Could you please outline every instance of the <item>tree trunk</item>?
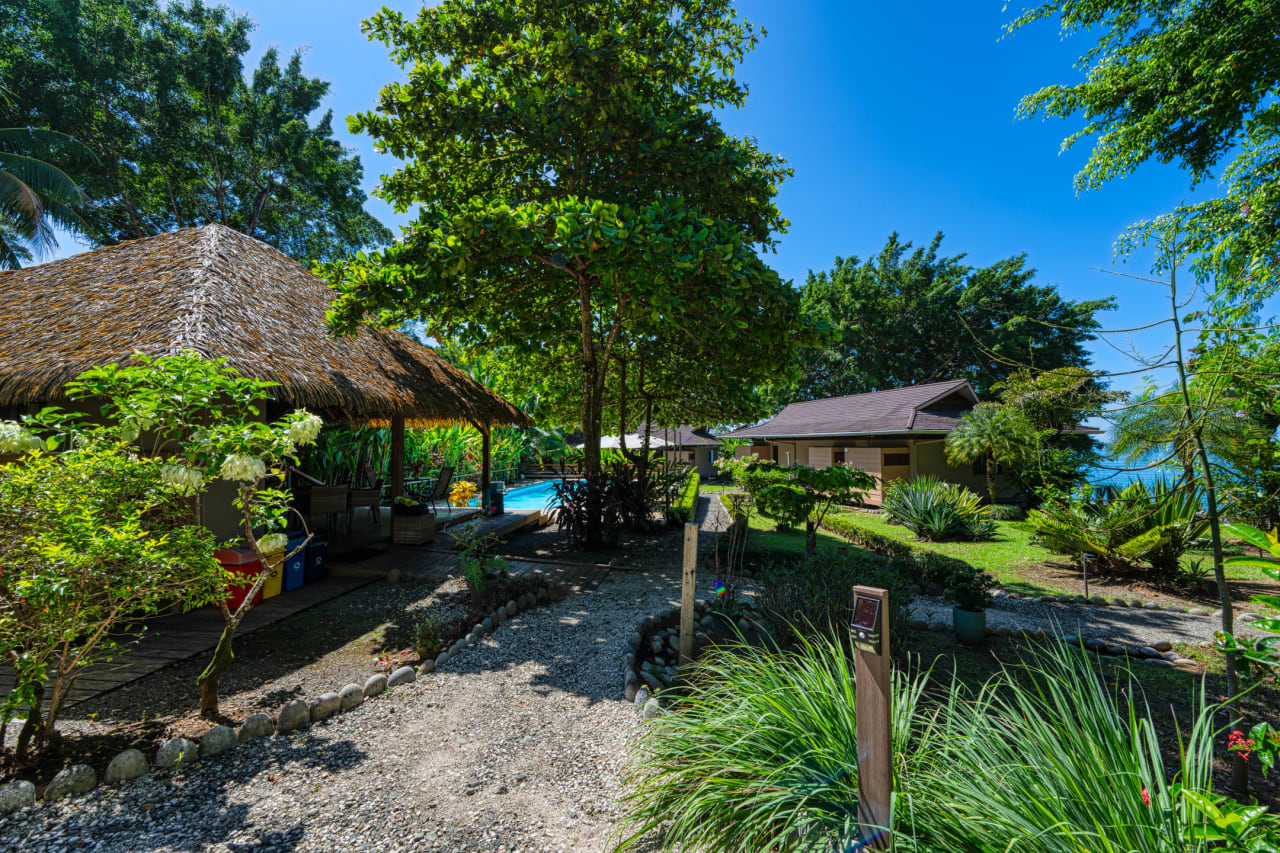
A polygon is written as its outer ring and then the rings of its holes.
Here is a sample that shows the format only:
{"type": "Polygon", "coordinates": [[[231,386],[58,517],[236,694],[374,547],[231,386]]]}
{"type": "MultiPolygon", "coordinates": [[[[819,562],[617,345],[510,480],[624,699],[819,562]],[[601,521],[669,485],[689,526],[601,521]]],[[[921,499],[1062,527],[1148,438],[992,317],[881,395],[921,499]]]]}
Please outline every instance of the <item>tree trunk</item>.
{"type": "Polygon", "coordinates": [[[996,466],[993,449],[988,447],[986,451],[986,476],[991,505],[995,505],[997,501],[996,472],[996,466]]]}
{"type": "Polygon", "coordinates": [[[229,668],[234,658],[232,643],[237,625],[234,620],[226,622],[210,663],[198,679],[200,698],[200,714],[207,718],[217,717],[219,710],[219,701],[218,694],[220,683],[220,678],[229,668]]]}
{"type": "Polygon", "coordinates": [[[39,744],[43,739],[43,716],[41,708],[44,692],[44,683],[34,686],[34,700],[18,736],[15,752],[16,760],[21,763],[27,760],[31,743],[34,738],[39,744]]]}
{"type": "MultiPolygon", "coordinates": [[[[1214,573],[1220,601],[1222,631],[1227,634],[1233,633],[1234,617],[1230,592],[1225,575],[1220,523],[1214,476],[1204,443],[1201,419],[1196,416],[1191,400],[1181,340],[1182,330],[1176,286],[1176,263],[1170,265],[1170,282],[1171,316],[1175,334],[1174,358],[1183,405],[1183,418],[1190,427],[1195,456],[1205,488],[1214,564],[1214,573]]],[[[1239,687],[1235,655],[1229,653],[1224,656],[1227,694],[1227,707],[1231,716],[1231,729],[1239,729],[1243,725],[1238,703],[1239,687]]],[[[1239,753],[1231,753],[1231,787],[1236,796],[1246,796],[1248,792],[1248,765],[1239,753]]]]}

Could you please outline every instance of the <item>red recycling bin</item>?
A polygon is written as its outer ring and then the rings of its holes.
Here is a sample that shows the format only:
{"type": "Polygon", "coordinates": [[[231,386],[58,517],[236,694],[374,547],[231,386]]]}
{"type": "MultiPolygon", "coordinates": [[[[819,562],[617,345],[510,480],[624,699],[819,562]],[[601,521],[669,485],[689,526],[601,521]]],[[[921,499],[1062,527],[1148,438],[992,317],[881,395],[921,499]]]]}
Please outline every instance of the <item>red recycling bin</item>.
{"type": "MultiPolygon", "coordinates": [[[[230,610],[234,611],[240,607],[253,583],[262,572],[262,564],[255,551],[250,548],[233,548],[216,551],[215,556],[226,569],[237,575],[245,576],[246,580],[242,583],[230,582],[227,588],[228,596],[227,605],[230,610]]],[[[259,590],[252,603],[257,606],[261,601],[261,590],[259,590]]]]}

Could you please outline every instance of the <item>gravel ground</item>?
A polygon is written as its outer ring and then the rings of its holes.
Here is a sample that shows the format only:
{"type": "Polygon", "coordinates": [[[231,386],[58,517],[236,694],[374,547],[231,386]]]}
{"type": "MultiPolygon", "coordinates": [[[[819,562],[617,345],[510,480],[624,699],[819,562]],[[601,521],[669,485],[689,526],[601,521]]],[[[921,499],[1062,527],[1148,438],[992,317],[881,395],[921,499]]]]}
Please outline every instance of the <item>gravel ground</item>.
{"type": "MultiPolygon", "coordinates": [[[[1214,632],[1221,626],[1217,617],[1191,615],[1177,611],[1036,601],[1025,598],[1001,598],[987,609],[987,623],[990,628],[1008,627],[1012,629],[1047,630],[1133,646],[1142,646],[1163,640],[1176,643],[1196,644],[1212,641],[1214,632]]],[[[942,621],[950,624],[952,604],[942,598],[920,597],[914,603],[915,618],[931,621],[942,621]]],[[[1260,633],[1237,619],[1236,632],[1244,637],[1260,633]]]]}
{"type": "Polygon", "coordinates": [[[0,849],[31,851],[326,851],[339,850],[416,851],[600,851],[608,847],[627,748],[639,723],[635,708],[621,698],[621,659],[629,632],[644,615],[676,603],[679,583],[676,572],[615,572],[596,591],[523,613],[441,670],[296,735],[271,737],[163,779],[158,774],[0,819],[0,849]]]}

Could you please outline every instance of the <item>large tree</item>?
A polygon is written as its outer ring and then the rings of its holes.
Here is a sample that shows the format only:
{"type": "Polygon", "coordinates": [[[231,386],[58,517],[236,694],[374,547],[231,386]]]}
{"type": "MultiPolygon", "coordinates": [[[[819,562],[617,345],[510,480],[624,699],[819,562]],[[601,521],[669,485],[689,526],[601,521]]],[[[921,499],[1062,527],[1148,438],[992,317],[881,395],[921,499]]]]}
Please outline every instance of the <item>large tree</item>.
{"type": "Polygon", "coordinates": [[[312,121],[330,84],[303,74],[298,53],[284,64],[274,49],[267,50],[249,80],[241,62],[248,49],[252,21],[223,7],[206,7],[197,0],[162,6],[153,0],[0,0],[0,43],[19,47],[0,52],[0,82],[12,92],[12,104],[0,107],[0,126],[40,126],[73,135],[98,156],[97,162],[77,172],[90,203],[82,210],[90,239],[108,243],[216,221],[267,241],[300,260],[331,258],[390,240],[390,232],[365,210],[361,162],[333,137],[329,112],[312,121]]]}
{"type": "Polygon", "coordinates": [[[1111,299],[1076,302],[1063,299],[1054,287],[1032,284],[1035,270],[1026,267],[1024,255],[1011,256],[981,269],[964,263],[964,255],[941,255],[941,232],[926,247],[914,248],[893,233],[877,256],[864,260],[857,257],[836,259],[832,270],[809,274],[801,295],[805,314],[835,329],[834,338],[803,355],[803,378],[793,397],[815,399],[960,378],[969,379],[983,396],[1022,365],[1042,370],[1087,365],[1090,357],[1085,347],[1097,325],[1093,314],[1112,307],[1111,299]]]}
{"type": "Polygon", "coordinates": [[[353,117],[351,127],[371,133],[379,147],[407,162],[379,191],[400,209],[422,206],[400,242],[371,256],[323,268],[340,292],[334,322],[347,330],[370,318],[389,323],[421,318],[429,333],[473,346],[507,345],[515,356],[559,361],[577,377],[569,393],[579,403],[587,471],[599,469],[599,443],[617,358],[646,338],[699,353],[704,364],[715,360],[722,375],[747,384],[786,369],[795,347],[810,336],[798,313],[798,295],[759,259],[786,224],[772,200],[788,170],[782,161],[723,131],[712,110],[742,105],[747,89],[733,78],[733,67],[757,41],[756,29],[735,17],[729,0],[662,0],[625,4],[568,0],[449,0],[410,19],[386,9],[366,22],[367,33],[389,45],[408,78],[384,88],[376,111],[353,117]]]}
{"type": "MultiPolygon", "coordinates": [[[[1136,170],[1144,162],[1176,163],[1187,171],[1192,187],[1222,171],[1223,185],[1221,196],[1181,207],[1172,214],[1205,274],[1224,265],[1248,272],[1219,279],[1235,294],[1257,298],[1275,291],[1280,270],[1280,90],[1280,3],[1275,0],[1052,0],[1023,13],[1008,26],[1011,33],[1041,19],[1058,19],[1063,36],[1087,35],[1095,41],[1075,65],[1085,74],[1081,82],[1048,86],[1025,98],[1019,110],[1023,116],[1081,117],[1084,125],[1065,139],[1064,147],[1092,140],[1090,158],[1076,177],[1077,189],[1093,189],[1136,170]]],[[[1138,224],[1120,246],[1127,249],[1170,228],[1168,219],[1138,224]]]]}

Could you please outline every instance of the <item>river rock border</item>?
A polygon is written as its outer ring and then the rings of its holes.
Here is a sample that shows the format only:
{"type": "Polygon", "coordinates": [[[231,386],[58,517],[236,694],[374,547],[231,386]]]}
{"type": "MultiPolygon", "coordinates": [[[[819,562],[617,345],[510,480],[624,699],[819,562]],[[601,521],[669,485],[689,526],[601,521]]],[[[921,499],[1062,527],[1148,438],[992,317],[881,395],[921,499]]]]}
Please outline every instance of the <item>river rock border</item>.
{"type": "Polygon", "coordinates": [[[1175,605],[1165,605],[1154,601],[1116,596],[1109,597],[1100,595],[1089,596],[1068,594],[1033,596],[1026,596],[999,590],[992,596],[997,600],[1004,598],[1025,600],[1034,603],[1060,603],[1091,606],[1107,606],[1178,612],[1186,615],[1216,618],[1221,616],[1221,610],[1210,611],[1204,608],[1175,605]]]}
{"type": "MultiPolygon", "coordinates": [[[[172,773],[191,763],[212,758],[232,749],[273,734],[285,735],[359,706],[365,701],[393,688],[414,683],[418,675],[427,675],[520,612],[563,599],[567,592],[558,585],[544,582],[535,592],[526,593],[498,608],[470,632],[432,660],[427,660],[416,669],[406,664],[387,674],[378,673],[371,676],[362,684],[350,683],[333,692],[323,693],[311,700],[296,699],[285,704],[274,718],[266,713],[257,713],[247,717],[238,728],[216,726],[203,733],[198,742],[182,737],[171,738],[159,746],[154,757],[154,771],[172,773]]],[[[51,802],[70,795],[85,793],[96,787],[100,781],[96,770],[88,764],[73,764],[58,772],[46,787],[41,798],[43,802],[51,802]]],[[[145,754],[136,747],[122,751],[111,759],[101,780],[105,784],[123,783],[147,774],[152,768],[145,754]]],[[[36,786],[28,780],[16,780],[0,786],[0,816],[37,804],[36,786]]]]}
{"type": "MultiPolygon", "coordinates": [[[[678,662],[680,639],[680,607],[676,606],[646,617],[628,638],[628,647],[622,658],[622,696],[648,719],[658,716],[663,708],[662,691],[675,685],[680,677],[678,662]],[[646,652],[651,652],[657,660],[645,660],[637,666],[646,652]],[[667,664],[667,657],[673,660],[667,664]]],[[[727,626],[733,625],[732,617],[712,609],[706,600],[698,600],[695,604],[694,632],[694,658],[713,640],[707,632],[714,629],[718,619],[727,626]]],[[[742,611],[737,618],[736,628],[745,633],[757,620],[755,607],[751,602],[739,601],[742,611]]]]}

